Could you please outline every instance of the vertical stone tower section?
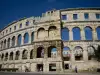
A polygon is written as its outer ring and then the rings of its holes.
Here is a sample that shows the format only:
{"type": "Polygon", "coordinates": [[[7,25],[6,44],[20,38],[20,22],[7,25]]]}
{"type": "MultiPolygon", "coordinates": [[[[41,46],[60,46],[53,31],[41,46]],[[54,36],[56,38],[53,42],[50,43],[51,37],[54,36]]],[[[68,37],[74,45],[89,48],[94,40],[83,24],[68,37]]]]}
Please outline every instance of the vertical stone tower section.
{"type": "MultiPolygon", "coordinates": [[[[61,36],[60,32],[61,34],[61,28],[60,23],[61,25],[60,20],[60,14],[59,10],[50,10],[52,11],[48,11],[41,16],[43,17],[37,17],[33,19],[35,19],[35,23],[37,24],[34,29],[35,29],[34,36],[35,36],[33,44],[34,44],[34,57],[38,59],[42,58],[42,61],[39,62],[42,63],[44,65],[43,67],[43,71],[46,72],[51,71],[51,64],[56,65],[56,71],[60,72],[61,71],[63,70],[62,59],[62,47],[61,36]],[[52,54],[52,50],[55,51],[56,51],[56,55],[54,57],[52,54]],[[45,55],[41,56],[41,53],[44,52],[43,54],[45,55]],[[40,51],[43,50],[45,51],[40,51]],[[38,50],[39,48],[39,52],[38,50]]],[[[40,61],[36,61],[38,62],[40,61]]]]}

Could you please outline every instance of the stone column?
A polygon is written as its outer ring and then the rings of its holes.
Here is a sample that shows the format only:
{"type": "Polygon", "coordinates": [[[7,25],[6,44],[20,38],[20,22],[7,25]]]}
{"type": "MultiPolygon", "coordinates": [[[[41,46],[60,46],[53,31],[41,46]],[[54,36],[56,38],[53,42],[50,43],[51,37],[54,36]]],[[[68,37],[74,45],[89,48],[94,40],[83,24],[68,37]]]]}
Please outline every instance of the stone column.
{"type": "Polygon", "coordinates": [[[93,40],[97,40],[98,38],[97,37],[97,33],[95,28],[93,28],[92,34],[93,40]]]}
{"type": "Polygon", "coordinates": [[[75,62],[75,59],[74,50],[75,49],[71,48],[71,61],[74,62],[75,62]]]}
{"type": "Polygon", "coordinates": [[[84,61],[88,61],[88,52],[87,47],[82,48],[84,49],[83,52],[83,59],[84,61]]]}
{"type": "Polygon", "coordinates": [[[44,47],[44,58],[48,58],[48,48],[46,47],[44,47]]]}
{"type": "Polygon", "coordinates": [[[56,64],[56,68],[57,72],[63,72],[63,66],[62,62],[57,62],[56,64]]]}
{"type": "Polygon", "coordinates": [[[43,72],[49,72],[49,64],[46,60],[43,64],[44,64],[43,72]]]}
{"type": "Polygon", "coordinates": [[[85,33],[83,28],[81,28],[80,32],[81,30],[81,40],[85,40],[85,33]]]}
{"type": "Polygon", "coordinates": [[[37,47],[34,47],[33,54],[33,58],[37,58],[37,47]]]}
{"type": "Polygon", "coordinates": [[[15,36],[15,46],[17,46],[18,38],[19,37],[15,36]]]}
{"type": "Polygon", "coordinates": [[[10,47],[12,47],[12,38],[10,38],[10,47]]]}
{"type": "Polygon", "coordinates": [[[13,60],[15,60],[16,54],[15,50],[13,53],[13,60]]]}
{"type": "Polygon", "coordinates": [[[23,50],[20,51],[19,60],[22,60],[22,54],[23,50]]]}
{"type": "Polygon", "coordinates": [[[8,53],[8,57],[7,61],[9,61],[10,56],[10,52],[8,53]]]}
{"type": "Polygon", "coordinates": [[[31,32],[29,32],[29,43],[31,43],[31,32]]]}
{"type": "Polygon", "coordinates": [[[57,57],[61,62],[62,60],[62,51],[61,47],[58,46],[57,49],[57,57]]]}
{"type": "Polygon", "coordinates": [[[22,34],[21,46],[22,45],[24,45],[24,34],[22,34]]]}
{"type": "Polygon", "coordinates": [[[30,49],[28,52],[27,59],[30,59],[30,49]]]}
{"type": "Polygon", "coordinates": [[[69,28],[69,40],[72,41],[73,39],[73,33],[72,28],[69,28]]]}

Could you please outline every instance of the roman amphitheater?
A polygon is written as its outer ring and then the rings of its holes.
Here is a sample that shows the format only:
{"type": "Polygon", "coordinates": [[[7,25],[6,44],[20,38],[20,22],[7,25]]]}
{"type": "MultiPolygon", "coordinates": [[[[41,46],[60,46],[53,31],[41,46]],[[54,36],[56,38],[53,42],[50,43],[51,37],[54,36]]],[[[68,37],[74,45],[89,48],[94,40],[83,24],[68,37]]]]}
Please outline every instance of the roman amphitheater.
{"type": "Polygon", "coordinates": [[[19,20],[13,22],[9,24],[0,31],[0,64],[2,69],[8,68],[9,69],[14,68],[21,72],[25,72],[27,70],[26,69],[32,72],[40,72],[38,71],[48,72],[52,71],[59,72],[71,71],[75,69],[75,66],[77,66],[78,70],[88,70],[92,68],[97,68],[100,63],[97,62],[92,56],[94,53],[94,48],[92,47],[93,45],[96,49],[99,44],[100,46],[100,8],[70,8],[68,9],[55,10],[48,11],[42,14],[42,16],[37,17],[23,18],[19,20]]]}

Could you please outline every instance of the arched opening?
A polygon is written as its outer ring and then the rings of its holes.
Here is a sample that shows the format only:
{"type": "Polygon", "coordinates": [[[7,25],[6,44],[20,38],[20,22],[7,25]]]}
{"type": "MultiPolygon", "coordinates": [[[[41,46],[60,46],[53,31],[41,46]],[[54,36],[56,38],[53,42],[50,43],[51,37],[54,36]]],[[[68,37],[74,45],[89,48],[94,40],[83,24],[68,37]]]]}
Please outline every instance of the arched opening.
{"type": "Polygon", "coordinates": [[[15,45],[15,36],[13,36],[12,39],[12,47],[16,46],[15,45]]]}
{"type": "Polygon", "coordinates": [[[63,57],[64,61],[70,61],[70,56],[71,52],[70,54],[70,48],[68,47],[64,47],[63,50],[63,57]]]}
{"type": "Polygon", "coordinates": [[[43,58],[44,56],[44,48],[42,47],[38,47],[37,50],[37,58],[43,58]]]}
{"type": "Polygon", "coordinates": [[[8,53],[6,53],[5,56],[5,61],[9,60],[8,59],[8,53]]]}
{"type": "Polygon", "coordinates": [[[50,46],[48,49],[48,57],[56,57],[57,55],[57,48],[54,46],[50,46]]]}
{"type": "Polygon", "coordinates": [[[1,43],[1,49],[3,49],[3,40],[1,43]]]}
{"type": "Polygon", "coordinates": [[[49,33],[48,34],[49,37],[55,37],[57,35],[57,31],[56,33],[57,29],[56,26],[50,26],[48,30],[49,33]]]}
{"type": "Polygon", "coordinates": [[[45,29],[43,28],[39,28],[37,34],[38,38],[44,38],[46,36],[45,31],[45,29]]]}
{"type": "Polygon", "coordinates": [[[2,61],[4,58],[4,54],[2,54],[1,59],[2,61]]]}
{"type": "Polygon", "coordinates": [[[21,52],[17,51],[16,52],[15,60],[19,60],[20,53],[21,52]]]}
{"type": "Polygon", "coordinates": [[[32,32],[31,37],[31,42],[35,41],[34,40],[34,32],[32,32]]]}
{"type": "Polygon", "coordinates": [[[83,50],[80,46],[76,46],[74,50],[75,56],[75,60],[78,61],[83,60],[83,50]]]}
{"type": "Polygon", "coordinates": [[[29,42],[29,35],[30,34],[26,33],[24,35],[24,42],[25,44],[29,42]]]}
{"type": "Polygon", "coordinates": [[[71,30],[73,31],[73,40],[81,40],[80,29],[79,27],[75,27],[71,30]]]}
{"type": "Polygon", "coordinates": [[[23,50],[22,57],[22,59],[27,59],[28,51],[27,50],[23,50]]]}
{"type": "Polygon", "coordinates": [[[4,41],[4,48],[6,48],[6,38],[4,41]]]}
{"type": "Polygon", "coordinates": [[[100,40],[100,26],[96,28],[97,36],[98,40],[100,40]]]}
{"type": "Polygon", "coordinates": [[[13,51],[12,53],[11,51],[9,60],[13,60],[13,51]]]}
{"type": "Polygon", "coordinates": [[[29,21],[27,19],[26,24],[27,27],[29,25],[29,21]]]}
{"type": "Polygon", "coordinates": [[[94,52],[94,48],[91,46],[89,46],[88,49],[88,60],[92,60],[93,58],[94,52]]]}
{"type": "Polygon", "coordinates": [[[8,38],[8,48],[10,48],[10,38],[8,38]]]}
{"type": "Polygon", "coordinates": [[[21,44],[22,37],[20,33],[18,36],[18,38],[17,43],[19,47],[21,44]]]}
{"type": "Polygon", "coordinates": [[[87,40],[92,40],[92,28],[88,26],[84,28],[85,34],[86,41],[87,40]]]}
{"type": "Polygon", "coordinates": [[[31,50],[30,53],[30,59],[33,59],[33,50],[31,50]]]}
{"type": "Polygon", "coordinates": [[[64,41],[69,40],[69,32],[68,28],[62,28],[61,31],[61,39],[64,41]]]}

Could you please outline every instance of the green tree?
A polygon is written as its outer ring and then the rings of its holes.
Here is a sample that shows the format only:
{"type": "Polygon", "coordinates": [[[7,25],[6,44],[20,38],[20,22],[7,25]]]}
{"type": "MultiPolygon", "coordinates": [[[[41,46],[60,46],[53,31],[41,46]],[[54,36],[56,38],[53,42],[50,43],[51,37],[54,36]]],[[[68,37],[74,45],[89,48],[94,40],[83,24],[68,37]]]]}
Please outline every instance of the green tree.
{"type": "Polygon", "coordinates": [[[97,49],[93,46],[92,46],[94,50],[94,59],[95,57],[97,61],[100,62],[100,45],[98,45],[97,49]]]}

